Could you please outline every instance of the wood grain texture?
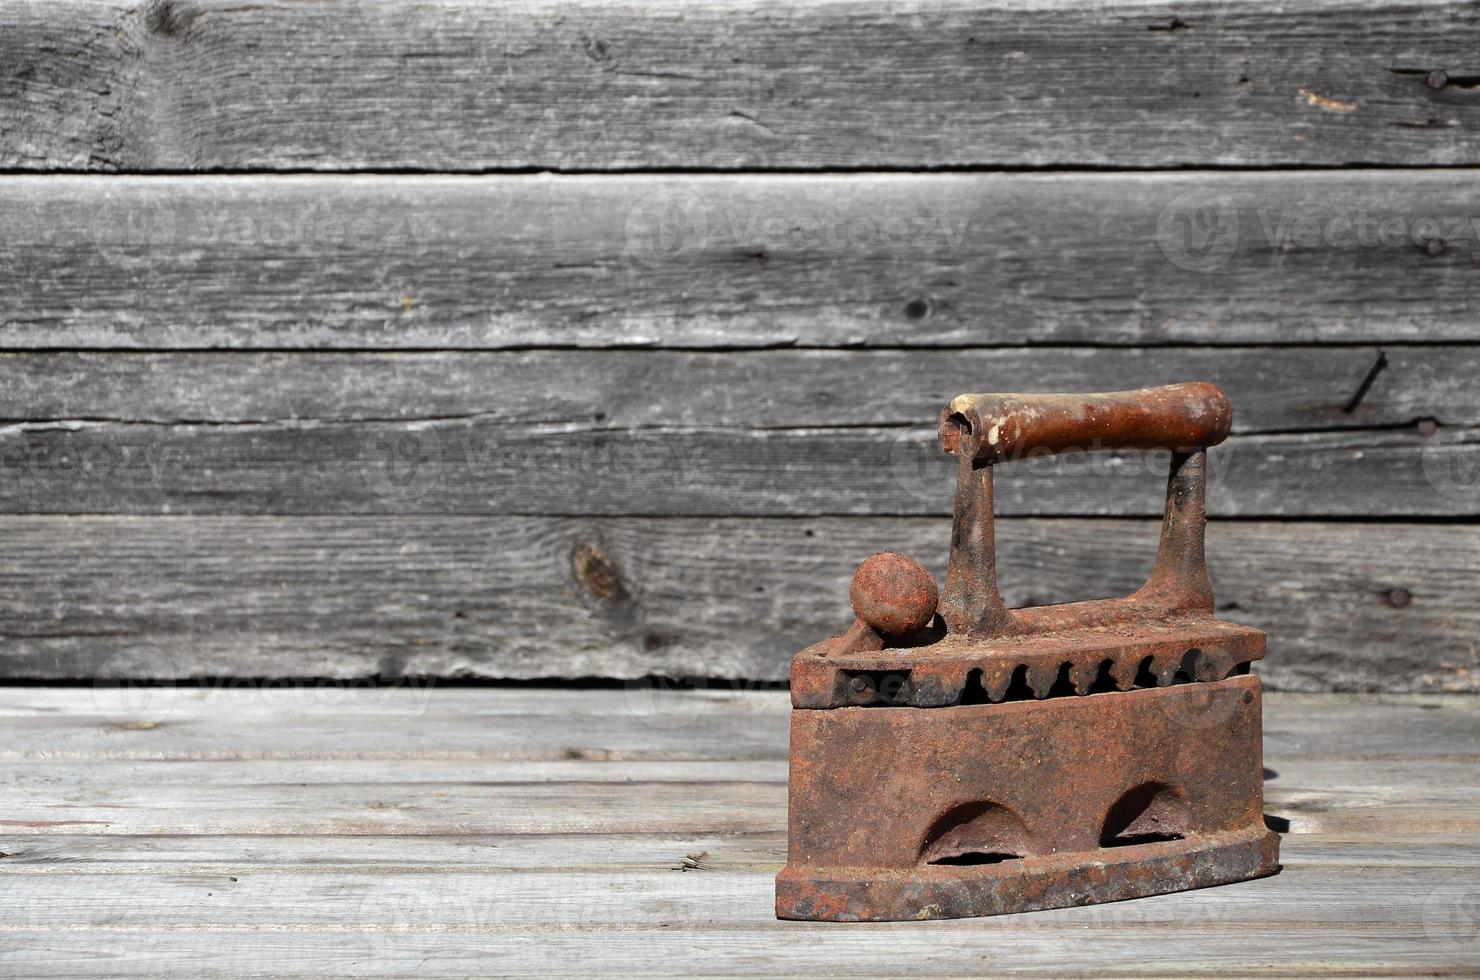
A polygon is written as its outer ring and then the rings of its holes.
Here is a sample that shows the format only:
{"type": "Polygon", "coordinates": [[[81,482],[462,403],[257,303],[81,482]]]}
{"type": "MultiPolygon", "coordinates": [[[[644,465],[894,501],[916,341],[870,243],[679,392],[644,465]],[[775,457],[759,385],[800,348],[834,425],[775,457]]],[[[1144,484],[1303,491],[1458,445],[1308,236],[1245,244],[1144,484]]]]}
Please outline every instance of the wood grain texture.
{"type": "MultiPolygon", "coordinates": [[[[256,679],[222,680],[152,687],[103,683],[94,687],[18,686],[4,688],[0,716],[14,735],[0,750],[0,759],[19,762],[216,762],[373,760],[418,762],[558,763],[551,771],[597,762],[773,762],[786,759],[789,700],[781,690],[718,681],[689,688],[638,681],[620,688],[576,689],[533,686],[466,686],[441,681],[361,683],[274,683],[256,679]],[[280,735],[285,723],[295,732],[290,745],[280,735]]],[[[1478,702],[1460,694],[1280,692],[1266,704],[1265,733],[1288,756],[1309,760],[1476,763],[1475,727],[1478,702]]]]}
{"type": "MultiPolygon", "coordinates": [[[[775,872],[787,845],[784,830],[737,834],[676,833],[592,834],[418,835],[413,849],[395,835],[332,836],[303,834],[265,836],[52,833],[5,837],[5,874],[165,874],[228,877],[233,875],[328,871],[395,874],[435,871],[482,874],[562,871],[681,870],[685,857],[704,854],[694,871],[775,872]]],[[[1331,867],[1480,868],[1480,834],[1457,832],[1322,832],[1292,829],[1281,841],[1281,856],[1288,866],[1331,867]]]]}
{"type": "Polygon", "coordinates": [[[1466,913],[1474,893],[1475,800],[1480,793],[1480,699],[1438,696],[1420,704],[1344,696],[1268,695],[1265,747],[1267,813],[1290,820],[1276,878],[1129,902],[1008,917],[849,929],[772,919],[771,877],[784,859],[787,697],[783,691],[684,692],[663,701],[632,701],[620,692],[449,688],[421,691],[399,686],[351,703],[321,689],[210,688],[180,699],[173,714],[151,714],[129,689],[0,688],[0,720],[22,740],[6,743],[7,818],[0,822],[0,970],[26,976],[474,976],[497,970],[536,974],[643,972],[669,975],[892,974],[903,959],[917,975],[1018,972],[1060,975],[1084,970],[1133,975],[1315,975],[1468,973],[1480,966],[1480,947],[1466,913]],[[625,758],[623,745],[687,748],[688,758],[625,758]],[[239,755],[189,760],[174,753],[189,746],[237,745],[239,755]],[[304,746],[339,744],[337,753],[316,760],[298,756],[304,746]],[[745,725],[755,734],[749,747],[724,735],[745,725]],[[583,758],[564,755],[573,741],[593,746],[583,758]],[[482,743],[479,757],[456,757],[458,747],[482,743]]]}
{"type": "Polygon", "coordinates": [[[9,348],[331,348],[676,347],[989,346],[1019,344],[1254,344],[1476,341],[1480,188],[1466,171],[1361,171],[1333,174],[1311,171],[1170,173],[493,176],[0,177],[0,261],[13,273],[0,297],[0,344],[9,348]]]}
{"type": "MultiPolygon", "coordinates": [[[[651,427],[615,428],[587,419],[515,425],[476,416],[408,422],[305,422],[167,425],[77,421],[0,424],[0,512],[19,514],[500,515],[701,516],[938,515],[950,511],[955,467],[939,446],[935,425],[885,428],[838,425],[775,428],[651,427]]],[[[1454,428],[1432,435],[1411,428],[1233,436],[1209,456],[1208,509],[1216,517],[1466,517],[1480,514],[1480,429],[1454,428]]],[[[1168,457],[1165,452],[1127,449],[1035,458],[1005,466],[995,493],[1001,515],[1158,515],[1162,510],[1168,457]]]]}
{"type": "Polygon", "coordinates": [[[1198,379],[1222,385],[1235,406],[1234,429],[1240,433],[1407,427],[1424,418],[1453,428],[1480,425],[1472,379],[1480,372],[1480,347],[1439,345],[984,349],[677,351],[583,350],[368,352],[130,352],[0,353],[0,420],[178,423],[444,421],[474,417],[503,425],[586,421],[616,428],[687,426],[773,428],[928,425],[951,396],[977,390],[1056,391],[1123,390],[1198,379]]]}
{"type": "MultiPolygon", "coordinates": [[[[1472,384],[1478,354],[1467,346],[1360,347],[841,351],[540,351],[381,353],[69,353],[0,355],[0,456],[0,506],[12,512],[252,513],[707,514],[945,513],[953,467],[936,448],[930,420],[953,392],[976,389],[1104,390],[1198,378],[1224,383],[1236,403],[1236,437],[1214,453],[1210,504],[1214,514],[1318,516],[1467,515],[1478,513],[1472,384]]],[[[998,483],[1002,513],[1157,514],[1165,462],[1155,454],[1122,453],[1015,464],[998,483]]]]}
{"type": "Polygon", "coordinates": [[[1480,161],[1480,110],[1467,83],[1477,26],[1467,5],[1441,0],[1415,7],[1386,0],[1332,0],[1295,6],[1280,2],[1027,2],[986,6],[962,0],[778,4],[741,0],[695,5],[669,0],[564,0],[296,3],[291,0],[7,0],[0,8],[0,97],[20,110],[0,132],[0,167],[48,170],[550,169],[1113,165],[1472,164],[1480,161]],[[1447,71],[1457,83],[1436,89],[1424,83],[1432,70],[1447,71]]]}
{"type": "MultiPolygon", "coordinates": [[[[671,869],[606,869],[556,868],[526,872],[352,871],[161,875],[123,870],[105,876],[85,873],[30,876],[19,883],[27,900],[4,916],[7,930],[148,929],[174,915],[174,930],[219,927],[248,907],[262,910],[247,923],[258,930],[280,925],[326,929],[346,927],[493,933],[512,928],[580,928],[596,921],[613,928],[713,921],[754,923],[774,900],[772,877],[782,862],[771,868],[737,872],[715,869],[683,875],[671,869]],[[633,893],[662,894],[662,901],[632,901],[633,893]],[[354,922],[347,922],[346,907],[353,909],[354,922]]],[[[1269,924],[1270,904],[1288,908],[1304,901],[1304,913],[1297,921],[1309,928],[1341,928],[1359,924],[1403,926],[1422,932],[1425,894],[1434,889],[1458,891],[1456,869],[1400,867],[1368,870],[1361,878],[1369,887],[1354,895],[1343,895],[1355,876],[1345,869],[1297,868],[1296,873],[1276,877],[1262,887],[1234,887],[1199,897],[1199,912],[1227,929],[1269,924]]],[[[1082,909],[1054,910],[1035,917],[1033,928],[1081,928],[1092,943],[1096,934],[1139,925],[1174,927],[1185,900],[1164,901],[1096,920],[1082,909]]]]}
{"type": "MultiPolygon", "coordinates": [[[[1407,923],[1323,927],[1304,925],[1294,914],[1279,923],[1223,929],[1199,917],[1190,928],[1185,914],[1181,921],[1088,935],[1080,924],[1038,929],[1012,922],[937,930],[849,930],[769,921],[683,926],[671,921],[655,927],[559,924],[479,930],[430,927],[276,926],[81,930],[19,928],[8,932],[1,961],[32,977],[205,976],[292,976],[481,977],[494,962],[500,971],[524,975],[570,976],[591,973],[682,976],[772,976],[790,969],[808,975],[897,976],[896,962],[908,956],[910,975],[959,976],[965,970],[1060,977],[1084,970],[1089,961],[1109,975],[1183,977],[1187,975],[1241,977],[1254,970],[1271,977],[1464,975],[1475,970],[1474,956],[1459,933],[1438,932],[1438,941],[1407,923]],[[124,960],[119,949],[136,951],[124,960]]],[[[1460,893],[1451,885],[1438,914],[1459,914],[1460,893]]],[[[1421,898],[1404,892],[1399,901],[1412,904],[1421,898]]]]}
{"type": "MultiPolygon", "coordinates": [[[[6,765],[12,776],[0,833],[146,835],[162,832],[159,811],[169,812],[168,833],[194,835],[443,835],[696,833],[741,834],[784,831],[787,784],[783,744],[782,758],[764,763],[726,763],[718,774],[713,763],[519,762],[500,765],[479,761],[354,759],[235,762],[68,763],[58,760],[6,765]],[[571,786],[580,786],[585,805],[570,806],[571,786]]],[[[1293,832],[1372,833],[1388,820],[1415,834],[1424,830],[1466,835],[1480,834],[1480,764],[1404,760],[1390,763],[1285,757],[1268,765],[1278,774],[1266,788],[1266,812],[1288,821],[1293,832]]],[[[786,720],[764,716],[751,721],[780,729],[784,743],[786,720]]],[[[432,726],[419,737],[434,740],[440,727],[432,726]]]]}
{"type": "MultiPolygon", "coordinates": [[[[367,676],[636,677],[655,675],[782,680],[793,652],[847,626],[847,583],[859,560],[889,547],[916,555],[942,574],[950,522],[930,519],[249,518],[11,517],[0,522],[9,554],[0,579],[0,672],[9,677],[367,676]]],[[[1263,675],[1274,687],[1306,691],[1342,688],[1391,692],[1396,698],[1443,690],[1477,691],[1475,527],[1423,524],[1212,522],[1208,545],[1221,616],[1268,630],[1272,639],[1263,675]]],[[[997,531],[1005,599],[1014,605],[1128,593],[1151,566],[1156,521],[1007,519],[997,531]]]]}

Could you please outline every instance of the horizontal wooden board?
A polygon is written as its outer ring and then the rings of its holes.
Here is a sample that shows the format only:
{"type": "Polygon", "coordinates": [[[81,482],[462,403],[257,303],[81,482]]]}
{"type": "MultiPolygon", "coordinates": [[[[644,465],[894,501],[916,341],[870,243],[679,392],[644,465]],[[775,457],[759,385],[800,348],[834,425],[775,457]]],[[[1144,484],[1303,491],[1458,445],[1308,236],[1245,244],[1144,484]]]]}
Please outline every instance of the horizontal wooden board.
{"type": "MultiPolygon", "coordinates": [[[[68,420],[0,425],[0,512],[16,514],[412,514],[616,516],[932,515],[950,512],[956,466],[939,448],[935,424],[888,428],[831,424],[776,428],[683,426],[617,428],[588,418],[516,425],[477,416],[414,421],[143,424],[68,420]]],[[[1459,517],[1480,515],[1480,428],[1444,428],[1436,434],[1414,428],[1236,435],[1210,453],[1207,508],[1214,517],[1459,517]]],[[[1129,450],[1034,458],[1005,466],[996,480],[997,513],[1005,515],[1153,515],[1162,513],[1167,453],[1129,450]]]]}
{"type": "MultiPolygon", "coordinates": [[[[6,880],[25,900],[0,911],[0,931],[146,929],[164,925],[181,931],[245,925],[263,931],[353,926],[359,930],[497,932],[512,928],[580,928],[598,922],[611,927],[652,927],[714,920],[765,925],[760,915],[774,902],[774,874],[784,862],[784,850],[773,867],[738,873],[719,869],[681,873],[671,869],[590,870],[560,867],[522,872],[322,871],[220,874],[58,874],[6,880]]],[[[1437,891],[1463,895],[1457,868],[1368,868],[1359,879],[1369,886],[1350,893],[1356,875],[1348,869],[1295,868],[1260,884],[1211,890],[1194,901],[1196,918],[1229,930],[1268,923],[1271,905],[1290,909],[1303,902],[1303,912],[1295,921],[1308,928],[1401,925],[1422,932],[1427,894],[1437,891]]],[[[1117,908],[1051,910],[1034,916],[1031,929],[1079,928],[1087,945],[1124,928],[1187,926],[1187,898],[1159,897],[1117,908]]]]}
{"type": "MultiPolygon", "coordinates": [[[[0,835],[4,875],[185,875],[222,877],[300,872],[404,874],[437,871],[448,875],[600,870],[618,874],[625,870],[676,871],[691,863],[693,871],[773,873],[785,861],[786,833],[778,830],[739,834],[538,834],[418,836],[412,849],[397,835],[324,836],[304,834],[264,836],[190,835],[52,834],[0,835]]],[[[1353,867],[1480,869],[1480,834],[1459,832],[1310,832],[1293,826],[1281,841],[1281,862],[1286,868],[1353,867]]]]}
{"type": "Polygon", "coordinates": [[[76,352],[0,354],[0,420],[240,423],[244,422],[449,421],[475,417],[494,424],[526,425],[564,421],[620,428],[671,426],[779,428],[928,425],[951,396],[972,390],[1089,391],[1121,390],[1198,379],[1221,385],[1235,406],[1234,429],[1240,433],[1404,427],[1426,418],[1444,426],[1480,426],[1472,379],[1480,372],[1480,347],[1437,345],[1097,348],[984,348],[957,350],[758,350],[741,352],[594,350],[343,352],[76,352]]]}
{"type": "MultiPolygon", "coordinates": [[[[1211,512],[1229,515],[1467,515],[1480,512],[1472,425],[1480,420],[1469,394],[1480,347],[1360,347],[840,351],[541,351],[378,353],[40,353],[0,355],[0,446],[0,506],[12,512],[255,513],[711,514],[943,513],[949,505],[952,466],[936,449],[930,421],[952,393],[975,389],[1103,390],[1200,377],[1224,383],[1237,404],[1237,437],[1213,453],[1211,512]]],[[[1002,513],[1157,513],[1164,462],[1158,455],[1130,454],[1037,461],[1003,472],[997,499],[1002,513]]]]}
{"type": "MultiPolygon", "coordinates": [[[[633,702],[612,695],[614,686],[466,685],[442,682],[341,684],[309,682],[273,684],[259,678],[239,683],[180,688],[176,712],[219,728],[230,720],[254,724],[283,715],[290,700],[295,719],[311,713],[341,722],[361,709],[374,714],[378,726],[397,718],[423,719],[430,699],[435,699],[439,719],[455,716],[471,725],[475,717],[518,716],[518,722],[490,721],[502,729],[523,731],[537,718],[636,716],[661,713],[661,703],[648,700],[633,702]]],[[[18,685],[6,686],[0,702],[0,718],[30,718],[57,726],[70,725],[66,717],[109,711],[133,696],[128,689],[97,689],[81,699],[72,685],[18,685]]],[[[786,714],[790,704],[777,686],[735,684],[722,687],[672,688],[684,703],[722,711],[724,716],[746,717],[757,714],[786,714]]],[[[1352,694],[1315,695],[1323,716],[1360,701],[1352,694]]],[[[1427,714],[1387,712],[1390,721],[1403,717],[1431,735],[1444,728],[1427,714]]],[[[1439,696],[1435,703],[1465,708],[1469,701],[1439,696]]],[[[1302,736],[1319,739],[1321,731],[1302,724],[1302,736]]],[[[98,738],[99,732],[84,731],[86,738],[98,738]]],[[[1435,746],[1427,745],[1425,754],[1434,754],[1435,746]]],[[[414,754],[420,751],[413,745],[406,750],[414,754]]],[[[1300,723],[1298,713],[1288,720],[1300,723]]],[[[553,727],[536,736],[545,737],[553,727]]]]}
{"type": "Polygon", "coordinates": [[[11,273],[0,296],[0,346],[15,348],[488,348],[542,346],[992,346],[1008,344],[1254,344],[1476,341],[1480,187],[1467,171],[1362,171],[1337,174],[1310,171],[1026,174],[443,176],[0,177],[0,260],[11,273]]]}
{"type": "MultiPolygon", "coordinates": [[[[792,652],[848,624],[847,583],[858,560],[889,547],[916,555],[941,575],[950,531],[946,519],[251,518],[9,517],[0,522],[9,557],[0,575],[0,672],[9,677],[327,676],[639,677],[651,674],[782,680],[792,652]]],[[[1208,542],[1221,616],[1267,629],[1272,639],[1263,674],[1276,687],[1318,691],[1333,687],[1392,692],[1477,691],[1476,527],[1415,524],[1212,522],[1208,542]]],[[[1155,521],[1005,519],[997,529],[1005,597],[1012,605],[1129,593],[1149,567],[1155,544],[1155,521]]]]}
{"type": "MultiPolygon", "coordinates": [[[[299,779],[254,790],[222,783],[189,786],[183,795],[144,786],[113,786],[109,792],[120,804],[87,810],[61,802],[54,806],[38,800],[12,808],[0,822],[0,833],[76,832],[146,834],[154,827],[187,834],[253,834],[380,835],[540,833],[630,833],[639,831],[729,833],[776,829],[785,823],[786,784],[782,782],[752,783],[743,781],[588,783],[581,785],[582,806],[572,806],[571,786],[557,783],[481,783],[400,785],[365,780],[336,790],[299,779]]],[[[1480,824],[1461,820],[1454,829],[1475,831],[1480,824]]],[[[1473,810],[1477,801],[1468,799],[1463,806],[1473,810]]]]}
{"type": "Polygon", "coordinates": [[[733,0],[695,5],[669,0],[524,0],[500,4],[453,0],[428,3],[187,0],[7,0],[0,8],[0,98],[15,109],[0,135],[0,167],[85,170],[892,167],[953,165],[1468,164],[1480,162],[1480,110],[1473,93],[1475,22],[1466,4],[1437,0],[1416,7],[1387,0],[1326,0],[1293,8],[1279,0],[1237,3],[1214,0],[974,3],[964,0],[862,0],[846,3],[733,0]],[[1452,84],[1426,85],[1433,71],[1448,72],[1452,84]]]}
{"type": "Polygon", "coordinates": [[[1081,925],[1035,929],[1016,917],[987,925],[975,920],[946,929],[911,926],[843,930],[826,923],[663,924],[653,927],[590,925],[461,930],[434,927],[408,928],[385,935],[347,923],[324,928],[133,928],[86,930],[22,928],[6,931],[0,966],[30,977],[319,977],[344,975],[429,978],[483,976],[495,962],[500,973],[565,977],[592,973],[682,976],[771,976],[792,971],[808,975],[851,976],[897,975],[905,962],[910,976],[959,976],[966,970],[1062,977],[1082,970],[1091,960],[1103,975],[1128,977],[1167,976],[1279,977],[1467,975],[1477,969],[1477,957],[1457,934],[1436,940],[1410,924],[1310,926],[1293,915],[1280,922],[1257,926],[1188,928],[1188,922],[1125,928],[1104,936],[1087,936],[1081,925]]]}
{"type": "Polygon", "coordinates": [[[7,718],[10,739],[0,756],[9,765],[40,763],[40,779],[48,766],[169,762],[183,764],[281,763],[281,771],[332,773],[367,758],[379,762],[382,776],[394,771],[413,782],[418,765],[426,775],[461,771],[485,782],[527,766],[522,782],[547,781],[551,774],[597,782],[617,772],[625,779],[654,775],[654,763],[663,763],[669,782],[689,763],[687,781],[704,781],[703,766],[718,761],[737,764],[734,772],[751,781],[776,781],[775,763],[786,757],[786,692],[767,692],[776,710],[738,713],[669,686],[634,681],[626,687],[600,692],[614,709],[593,715],[574,708],[562,714],[512,711],[491,716],[462,710],[437,683],[351,688],[315,684],[292,690],[260,684],[211,682],[207,688],[101,683],[95,688],[72,689],[72,709],[55,717],[7,718]],[[288,745],[278,735],[284,713],[318,719],[288,745]],[[274,707],[267,714],[241,708],[254,699],[274,707]],[[398,701],[416,711],[387,709],[398,701]]]}
{"type": "MultiPolygon", "coordinates": [[[[229,761],[68,762],[54,759],[6,765],[11,774],[0,836],[57,833],[144,835],[162,833],[245,835],[315,834],[375,835],[626,834],[641,832],[759,833],[784,830],[787,773],[784,755],[768,762],[727,762],[718,771],[714,762],[509,762],[369,759],[229,761]],[[587,805],[570,807],[572,786],[578,787],[587,805]]],[[[1480,763],[1310,759],[1270,753],[1265,812],[1286,820],[1294,832],[1357,833],[1374,830],[1386,819],[1412,833],[1480,834],[1480,763]]],[[[786,717],[755,719],[774,728],[773,738],[785,743],[786,717]]]]}
{"type": "MultiPolygon", "coordinates": [[[[0,759],[12,762],[321,762],[365,760],[427,762],[539,763],[553,771],[592,763],[774,762],[786,759],[789,697],[784,690],[747,682],[714,680],[687,686],[645,681],[591,688],[463,685],[441,681],[363,683],[314,681],[293,684],[223,677],[198,684],[139,686],[105,681],[91,687],[5,686],[0,713],[11,736],[0,750],[0,759]],[[285,726],[294,728],[291,745],[280,735],[285,726]]],[[[1465,695],[1280,691],[1265,704],[1265,733],[1283,756],[1305,759],[1391,763],[1417,760],[1475,763],[1480,729],[1480,701],[1465,695]],[[1366,723],[1376,715],[1383,719],[1380,728],[1366,723]]]]}

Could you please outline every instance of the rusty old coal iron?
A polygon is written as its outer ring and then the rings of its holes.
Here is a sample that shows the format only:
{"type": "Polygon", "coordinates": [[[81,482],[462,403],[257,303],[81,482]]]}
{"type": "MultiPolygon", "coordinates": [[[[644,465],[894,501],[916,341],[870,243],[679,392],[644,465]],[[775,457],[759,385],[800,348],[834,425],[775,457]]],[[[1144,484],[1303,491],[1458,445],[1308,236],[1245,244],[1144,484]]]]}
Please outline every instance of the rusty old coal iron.
{"type": "Polygon", "coordinates": [[[1278,871],[1278,838],[1262,821],[1261,687],[1249,664],[1265,654],[1264,632],[1216,619],[1204,557],[1206,451],[1229,433],[1233,410],[1219,387],[1196,383],[1127,392],[1077,395],[985,394],[959,396],[940,413],[939,440],[959,460],[949,566],[943,590],[919,562],[888,551],[860,565],[850,590],[857,621],[846,632],[802,651],[793,658],[788,866],[777,876],[776,909],[779,918],[815,920],[907,920],[985,915],[1105,902],[1258,878],[1278,871]],[[1075,449],[1171,449],[1171,466],[1158,554],[1147,582],[1127,597],[1016,609],[1003,605],[996,579],[992,487],[994,464],[1075,449]]]}

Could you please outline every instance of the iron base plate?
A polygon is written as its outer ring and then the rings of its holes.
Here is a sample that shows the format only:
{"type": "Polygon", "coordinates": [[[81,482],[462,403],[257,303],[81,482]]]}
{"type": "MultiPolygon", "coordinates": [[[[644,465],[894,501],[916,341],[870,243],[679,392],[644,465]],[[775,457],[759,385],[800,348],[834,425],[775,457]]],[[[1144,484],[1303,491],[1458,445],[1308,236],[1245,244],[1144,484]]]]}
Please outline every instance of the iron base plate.
{"type": "Polygon", "coordinates": [[[1279,836],[1260,824],[1226,833],[1082,852],[1032,857],[981,866],[926,866],[904,871],[857,868],[826,868],[786,867],[776,880],[776,915],[782,919],[834,921],[901,921],[981,916],[1103,903],[1212,886],[1268,876],[1279,871],[1279,836]]]}

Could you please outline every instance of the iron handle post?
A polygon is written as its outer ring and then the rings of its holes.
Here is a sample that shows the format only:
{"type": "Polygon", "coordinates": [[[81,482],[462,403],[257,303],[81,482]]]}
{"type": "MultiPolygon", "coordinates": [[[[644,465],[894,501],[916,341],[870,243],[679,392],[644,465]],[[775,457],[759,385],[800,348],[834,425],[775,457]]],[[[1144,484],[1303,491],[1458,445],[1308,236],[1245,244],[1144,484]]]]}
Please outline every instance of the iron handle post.
{"type": "Polygon", "coordinates": [[[939,430],[942,447],[959,458],[950,561],[939,608],[948,632],[976,636],[998,636],[1051,631],[1076,626],[1118,623],[1141,617],[1212,613],[1212,592],[1204,556],[1206,449],[1223,441],[1232,426],[1232,407],[1221,389],[1208,383],[1189,383],[1135,391],[1086,394],[982,394],[957,396],[941,412],[939,430]],[[1007,609],[999,592],[995,563],[992,465],[1023,457],[1072,451],[1125,448],[1171,450],[1171,463],[1158,554],[1150,577],[1137,592],[1122,598],[1016,610],[1007,609]]]}

